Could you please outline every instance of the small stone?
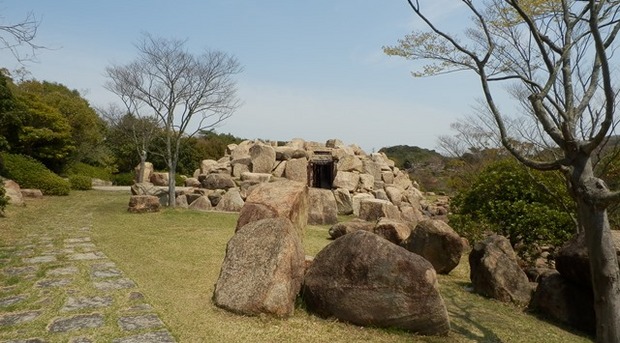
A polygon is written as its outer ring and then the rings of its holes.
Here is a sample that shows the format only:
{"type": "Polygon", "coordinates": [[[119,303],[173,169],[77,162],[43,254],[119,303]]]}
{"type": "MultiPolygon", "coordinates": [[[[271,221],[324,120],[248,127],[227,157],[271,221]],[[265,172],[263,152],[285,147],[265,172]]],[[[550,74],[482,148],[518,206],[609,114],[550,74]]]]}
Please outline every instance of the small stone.
{"type": "Polygon", "coordinates": [[[41,311],[27,311],[29,312],[10,313],[0,316],[0,326],[9,326],[23,323],[32,321],[38,317],[41,313],[41,311]]]}
{"type": "Polygon", "coordinates": [[[69,297],[65,303],[61,311],[69,311],[82,309],[87,308],[92,308],[107,307],[112,305],[113,301],[112,297],[80,297],[79,298],[73,297],[69,297]]]}
{"type": "Polygon", "coordinates": [[[107,280],[95,282],[93,284],[95,288],[106,291],[113,290],[132,288],[136,286],[132,280],[125,278],[118,279],[112,280],[107,280]]]}
{"type": "Polygon", "coordinates": [[[101,252],[96,252],[78,253],[67,256],[69,260],[90,260],[103,259],[107,258],[107,256],[101,252]]]}
{"type": "Polygon", "coordinates": [[[49,270],[46,272],[46,276],[61,276],[72,275],[78,273],[79,269],[75,266],[69,266],[65,267],[62,267],[49,270]]]}
{"type": "Polygon", "coordinates": [[[56,262],[57,259],[56,256],[50,255],[44,255],[42,256],[38,256],[30,258],[23,258],[23,262],[25,263],[32,264],[43,263],[47,263],[56,262]]]}
{"type": "Polygon", "coordinates": [[[163,323],[156,314],[144,314],[146,315],[133,316],[119,317],[118,324],[122,330],[127,331],[143,329],[161,327],[164,325],[163,323]]]}
{"type": "Polygon", "coordinates": [[[18,296],[13,296],[0,299],[0,307],[7,307],[13,305],[22,301],[28,298],[28,296],[26,295],[16,295],[18,296]]]}
{"type": "Polygon", "coordinates": [[[161,330],[163,331],[158,331],[121,338],[113,340],[113,343],[142,343],[146,342],[155,343],[176,343],[176,340],[172,336],[167,330],[161,330]]]}
{"type": "Polygon", "coordinates": [[[25,266],[23,267],[10,267],[3,269],[3,273],[8,276],[12,276],[28,274],[35,274],[38,269],[38,267],[34,266],[25,266]]]}
{"type": "Polygon", "coordinates": [[[129,295],[129,299],[132,300],[140,300],[144,299],[144,295],[142,293],[138,292],[131,292],[129,295]]]}
{"type": "Polygon", "coordinates": [[[104,315],[97,313],[92,314],[78,315],[73,317],[61,318],[55,319],[48,327],[48,331],[56,333],[59,332],[65,332],[72,331],[89,328],[96,328],[100,327],[104,325],[104,315]]]}
{"type": "Polygon", "coordinates": [[[41,288],[42,288],[62,287],[70,284],[72,280],[70,279],[44,279],[46,280],[41,280],[36,283],[36,287],[41,288]]]}

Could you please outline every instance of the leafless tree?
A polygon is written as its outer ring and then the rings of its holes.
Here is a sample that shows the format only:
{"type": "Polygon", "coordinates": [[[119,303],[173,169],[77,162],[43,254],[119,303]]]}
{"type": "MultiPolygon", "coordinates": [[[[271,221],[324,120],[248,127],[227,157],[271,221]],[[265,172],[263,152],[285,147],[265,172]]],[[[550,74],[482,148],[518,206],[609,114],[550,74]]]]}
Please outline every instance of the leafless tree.
{"type": "Polygon", "coordinates": [[[182,139],[213,128],[231,116],[240,103],[236,95],[236,84],[232,77],[242,70],[236,58],[220,51],[207,51],[195,56],[185,49],[186,40],[156,38],[146,33],[137,44],[138,58],[129,64],[109,66],[106,70],[109,81],[105,87],[120,97],[130,113],[142,117],[153,115],[158,119],[165,133],[165,149],[164,158],[168,167],[170,181],[168,190],[170,207],[175,207],[175,176],[182,139]]]}
{"type": "Polygon", "coordinates": [[[456,0],[446,2],[458,1],[472,19],[472,24],[460,35],[448,31],[429,18],[421,0],[408,0],[408,4],[415,14],[427,27],[428,31],[412,33],[401,40],[397,46],[385,48],[386,53],[411,59],[433,61],[416,75],[432,75],[460,70],[472,71],[477,74],[488,109],[494,119],[504,147],[524,165],[540,170],[561,170],[565,176],[569,190],[576,203],[579,229],[584,232],[589,256],[597,322],[597,342],[620,342],[620,271],[608,219],[607,207],[620,201],[620,192],[611,190],[594,172],[592,156],[612,132],[618,89],[613,77],[617,71],[615,53],[618,46],[616,40],[620,27],[620,1],[584,0],[490,0],[486,1],[456,0]],[[515,86],[523,98],[527,100],[525,114],[533,116],[546,142],[552,143],[560,154],[547,160],[535,159],[522,153],[515,145],[519,137],[512,137],[506,125],[512,109],[498,105],[498,91],[515,86]]]}
{"type": "Polygon", "coordinates": [[[44,47],[36,44],[34,41],[36,37],[40,22],[36,17],[33,12],[29,12],[21,21],[14,23],[0,23],[0,31],[4,34],[0,34],[0,46],[4,49],[8,49],[19,62],[29,61],[34,59],[36,50],[44,47]],[[29,52],[23,52],[21,48],[25,46],[28,48],[29,52]]]}

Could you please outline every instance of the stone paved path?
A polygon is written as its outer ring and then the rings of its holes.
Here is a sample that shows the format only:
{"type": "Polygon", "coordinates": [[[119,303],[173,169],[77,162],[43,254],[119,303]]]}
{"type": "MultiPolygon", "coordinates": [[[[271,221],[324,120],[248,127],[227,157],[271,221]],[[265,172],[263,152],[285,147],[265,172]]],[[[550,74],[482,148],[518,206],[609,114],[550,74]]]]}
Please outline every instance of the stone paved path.
{"type": "Polygon", "coordinates": [[[0,315],[0,342],[15,343],[45,343],[60,342],[79,343],[100,342],[131,343],[167,343],[176,341],[151,305],[146,302],[136,283],[130,279],[91,241],[90,229],[86,227],[76,231],[73,237],[54,237],[47,235],[32,235],[21,241],[8,245],[4,242],[0,242],[0,315]]]}

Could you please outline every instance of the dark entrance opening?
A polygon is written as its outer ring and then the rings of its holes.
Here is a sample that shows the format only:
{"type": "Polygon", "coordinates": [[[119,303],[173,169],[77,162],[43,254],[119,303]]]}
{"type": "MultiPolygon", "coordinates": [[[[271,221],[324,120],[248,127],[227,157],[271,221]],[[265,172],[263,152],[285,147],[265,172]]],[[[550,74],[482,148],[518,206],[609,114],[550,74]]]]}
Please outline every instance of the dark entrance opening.
{"type": "Polygon", "coordinates": [[[335,175],[334,166],[333,160],[318,160],[312,161],[309,165],[308,171],[309,175],[308,174],[309,187],[328,189],[332,189],[332,186],[335,175]]]}

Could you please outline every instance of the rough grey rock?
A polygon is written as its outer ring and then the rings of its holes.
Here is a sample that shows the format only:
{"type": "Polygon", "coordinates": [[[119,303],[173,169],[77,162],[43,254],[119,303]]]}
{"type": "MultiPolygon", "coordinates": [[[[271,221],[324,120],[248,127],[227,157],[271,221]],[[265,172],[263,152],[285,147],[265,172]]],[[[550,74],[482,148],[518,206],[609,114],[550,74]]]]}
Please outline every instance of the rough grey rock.
{"type": "Polygon", "coordinates": [[[402,245],[405,249],[420,255],[429,261],[439,274],[447,274],[458,266],[465,248],[462,238],[445,222],[437,220],[428,219],[419,222],[409,237],[402,245]]]}
{"type": "Polygon", "coordinates": [[[308,224],[315,225],[336,224],[338,220],[338,208],[334,194],[331,190],[315,188],[310,188],[308,192],[308,224]]]}
{"type": "Polygon", "coordinates": [[[374,222],[370,222],[357,218],[355,218],[350,221],[338,223],[333,225],[328,232],[331,238],[332,239],[336,239],[347,234],[361,230],[368,231],[373,231],[375,224],[374,222]]]}
{"type": "Polygon", "coordinates": [[[48,327],[48,331],[55,333],[72,331],[84,329],[89,328],[96,328],[100,327],[104,325],[104,315],[97,313],[87,314],[78,315],[70,317],[62,318],[58,318],[54,320],[50,323],[48,327]]]}

